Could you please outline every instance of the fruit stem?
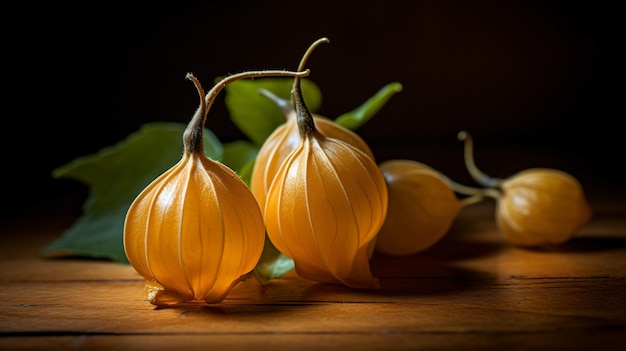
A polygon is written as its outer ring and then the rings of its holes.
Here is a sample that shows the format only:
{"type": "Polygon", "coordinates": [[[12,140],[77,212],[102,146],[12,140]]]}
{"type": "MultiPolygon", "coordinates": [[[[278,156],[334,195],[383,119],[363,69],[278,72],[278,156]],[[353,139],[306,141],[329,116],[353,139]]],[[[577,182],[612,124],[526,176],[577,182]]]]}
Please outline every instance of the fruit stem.
{"type": "Polygon", "coordinates": [[[322,37],[311,44],[301,59],[301,60],[298,67],[298,71],[303,71],[306,63],[313,51],[316,47],[323,43],[329,43],[330,41],[327,37],[322,37]]]}
{"type": "Polygon", "coordinates": [[[485,198],[486,197],[482,194],[477,194],[475,195],[469,196],[465,198],[459,200],[464,207],[483,201],[485,198]]]}
{"type": "Polygon", "coordinates": [[[498,200],[501,196],[500,190],[489,188],[477,188],[464,185],[456,182],[444,175],[440,174],[441,177],[448,185],[453,191],[459,194],[471,196],[461,201],[468,204],[467,205],[477,202],[481,201],[485,197],[490,197],[498,200]]]}
{"type": "Polygon", "coordinates": [[[473,153],[473,140],[470,134],[466,131],[460,131],[457,136],[459,140],[464,141],[464,158],[466,167],[469,173],[475,181],[484,186],[490,188],[496,188],[502,183],[503,179],[494,178],[486,174],[477,168],[474,160],[473,153]]]}
{"type": "MultiPolygon", "coordinates": [[[[301,81],[300,77],[295,77],[292,89],[291,91],[292,101],[295,111],[300,134],[303,136],[308,134],[315,130],[315,124],[313,118],[304,101],[301,89],[301,81]]],[[[328,43],[330,39],[323,37],[311,44],[301,59],[299,64],[298,71],[302,70],[314,49],[322,43],[328,43]]]]}
{"type": "Polygon", "coordinates": [[[295,79],[298,80],[297,87],[292,90],[292,94],[298,127],[299,129],[300,135],[304,136],[316,130],[316,129],[313,117],[306,105],[302,96],[300,88],[299,79],[297,78],[295,79]]]}
{"type": "Polygon", "coordinates": [[[225,86],[234,81],[247,78],[257,78],[271,76],[276,76],[305,77],[309,75],[309,70],[297,72],[282,70],[265,70],[263,71],[250,71],[233,74],[222,79],[204,96],[204,92],[198,80],[194,77],[192,73],[187,73],[186,78],[191,80],[194,84],[200,96],[201,103],[185,130],[183,134],[183,142],[185,152],[192,153],[204,153],[204,147],[203,138],[204,126],[208,112],[214,102],[217,95],[222,91],[225,86]]]}

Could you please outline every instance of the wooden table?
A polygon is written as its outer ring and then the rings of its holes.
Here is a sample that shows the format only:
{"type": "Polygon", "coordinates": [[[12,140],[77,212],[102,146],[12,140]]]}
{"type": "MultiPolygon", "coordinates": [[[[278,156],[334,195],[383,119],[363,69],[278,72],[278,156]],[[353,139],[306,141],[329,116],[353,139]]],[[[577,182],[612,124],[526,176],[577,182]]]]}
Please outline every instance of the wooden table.
{"type": "Polygon", "coordinates": [[[422,254],[399,258],[375,255],[371,270],[382,280],[382,291],[358,292],[340,286],[320,285],[305,281],[291,274],[262,286],[253,278],[238,285],[222,304],[157,309],[146,301],[142,280],[130,265],[90,259],[44,259],[37,256],[38,249],[56,238],[75,218],[74,214],[41,214],[34,218],[13,218],[2,223],[2,244],[0,253],[0,349],[47,350],[69,349],[104,350],[204,349],[269,350],[402,350],[425,349],[480,350],[559,349],[563,350],[618,349],[626,345],[626,210],[623,197],[609,191],[593,199],[594,217],[572,241],[555,250],[541,251],[515,248],[503,241],[493,222],[494,203],[486,202],[465,208],[447,236],[435,246],[422,254]]]}

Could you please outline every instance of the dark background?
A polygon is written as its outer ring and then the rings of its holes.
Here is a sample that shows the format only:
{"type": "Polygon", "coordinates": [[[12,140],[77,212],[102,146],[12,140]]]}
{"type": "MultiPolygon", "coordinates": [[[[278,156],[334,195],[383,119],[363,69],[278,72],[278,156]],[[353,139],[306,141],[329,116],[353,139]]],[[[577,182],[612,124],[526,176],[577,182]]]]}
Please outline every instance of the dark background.
{"type": "MultiPolygon", "coordinates": [[[[622,20],[613,2],[493,1],[314,1],[209,1],[168,3],[104,2],[67,5],[25,3],[4,11],[4,109],[2,145],[5,189],[3,217],[27,213],[34,208],[53,211],[79,207],[87,189],[73,180],[51,178],[50,171],[80,156],[89,154],[118,142],[150,120],[187,122],[197,107],[197,93],[184,74],[192,72],[208,87],[215,77],[251,69],[295,69],[307,46],[324,35],[332,41],[319,47],[308,61],[312,80],[321,88],[324,99],[320,113],[332,118],[361,104],[387,83],[401,82],[405,90],[394,96],[378,115],[357,131],[372,147],[378,159],[407,158],[425,162],[463,183],[471,182],[463,166],[462,145],[455,137],[459,130],[470,130],[476,142],[476,161],[485,172],[502,177],[525,168],[537,166],[564,169],[586,183],[613,185],[622,192],[624,152],[621,122],[623,118],[623,61],[619,51],[623,45],[622,20]],[[78,196],[80,202],[62,202],[67,196],[78,196]]],[[[219,98],[206,124],[224,142],[242,138],[219,98]]]]}

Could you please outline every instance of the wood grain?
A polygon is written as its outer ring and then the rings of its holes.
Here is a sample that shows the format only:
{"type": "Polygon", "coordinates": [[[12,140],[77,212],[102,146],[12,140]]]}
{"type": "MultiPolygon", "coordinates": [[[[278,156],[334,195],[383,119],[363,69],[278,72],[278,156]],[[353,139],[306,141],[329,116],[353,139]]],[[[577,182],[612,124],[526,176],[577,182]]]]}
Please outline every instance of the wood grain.
{"type": "Polygon", "coordinates": [[[503,240],[493,222],[493,203],[483,203],[465,208],[446,237],[429,251],[407,257],[373,256],[372,272],[381,279],[382,289],[374,291],[356,291],[340,286],[318,284],[304,280],[291,273],[264,286],[253,278],[238,284],[223,303],[214,305],[184,304],[176,307],[157,309],[146,301],[143,280],[129,265],[89,259],[42,259],[37,254],[38,248],[57,237],[72,220],[71,216],[42,217],[37,220],[16,219],[2,225],[2,236],[6,239],[0,253],[0,349],[33,350],[81,349],[88,350],[186,349],[285,350],[399,350],[432,349],[472,350],[535,349],[586,350],[594,347],[605,350],[626,348],[626,220],[622,202],[600,202],[594,217],[568,244],[549,250],[531,250],[512,247],[503,240]]]}

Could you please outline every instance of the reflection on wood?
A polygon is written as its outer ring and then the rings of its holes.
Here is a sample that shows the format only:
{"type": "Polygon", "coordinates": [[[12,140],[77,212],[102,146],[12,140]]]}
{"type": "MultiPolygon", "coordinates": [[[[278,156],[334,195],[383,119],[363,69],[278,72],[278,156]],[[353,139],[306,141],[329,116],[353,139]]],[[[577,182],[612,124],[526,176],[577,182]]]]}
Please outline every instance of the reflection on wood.
{"type": "Polygon", "coordinates": [[[372,258],[372,272],[381,279],[382,290],[357,291],[341,286],[319,284],[298,278],[293,272],[264,286],[253,278],[236,286],[224,302],[216,305],[190,304],[158,309],[146,301],[142,278],[128,265],[96,260],[74,259],[42,259],[37,256],[37,249],[57,236],[70,219],[61,217],[26,222],[17,219],[5,224],[2,232],[8,243],[0,248],[0,349],[117,349],[132,350],[140,348],[194,347],[206,349],[337,350],[406,350],[420,348],[473,349],[477,350],[510,348],[583,349],[594,347],[617,349],[626,345],[626,222],[619,204],[606,204],[570,243],[550,250],[531,250],[516,248],[505,242],[493,223],[493,203],[482,203],[465,208],[447,236],[430,249],[420,254],[404,257],[394,257],[377,254],[372,258]]]}

